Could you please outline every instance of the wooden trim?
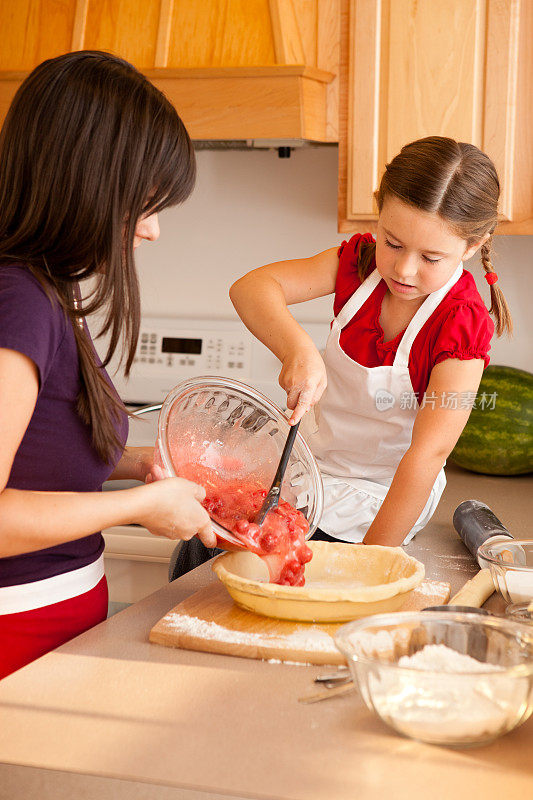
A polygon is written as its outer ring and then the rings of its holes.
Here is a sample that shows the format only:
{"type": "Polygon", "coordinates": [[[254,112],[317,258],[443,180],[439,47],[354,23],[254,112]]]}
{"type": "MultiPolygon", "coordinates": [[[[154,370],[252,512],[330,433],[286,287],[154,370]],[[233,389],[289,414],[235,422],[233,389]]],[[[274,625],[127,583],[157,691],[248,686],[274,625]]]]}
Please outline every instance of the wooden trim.
{"type": "Polygon", "coordinates": [[[338,221],[338,233],[347,233],[352,235],[356,233],[376,233],[377,229],[377,220],[348,220],[345,218],[338,221]]]}
{"type": "Polygon", "coordinates": [[[2,70],[0,73],[0,81],[7,81],[5,82],[17,81],[21,82],[30,74],[30,70],[24,71],[19,70],[15,71],[2,70]]]}
{"type": "Polygon", "coordinates": [[[159,70],[157,75],[150,76],[155,86],[162,90],[178,111],[192,139],[304,139],[320,142],[326,141],[326,98],[327,84],[300,76],[283,75],[258,77],[252,81],[247,77],[239,76],[223,80],[219,78],[173,77],[165,70],[159,70]]]}
{"type": "MultiPolygon", "coordinates": [[[[190,71],[201,75],[187,75],[187,70],[180,70],[178,76],[171,74],[177,71],[160,69],[147,71],[154,84],[163,91],[176,108],[193,139],[229,140],[234,139],[293,139],[326,142],[326,83],[310,79],[301,74],[285,74],[279,70],[272,75],[257,75],[253,81],[245,75],[232,76],[224,80],[216,76],[207,77],[199,70],[190,71]]],[[[0,122],[5,115],[17,89],[27,73],[0,73],[0,122]]]]}
{"type": "Polygon", "coordinates": [[[487,21],[486,0],[475,0],[475,20],[474,39],[472,45],[474,54],[472,82],[473,86],[473,98],[471,142],[478,144],[482,141],[482,134],[484,118],[485,74],[487,35],[487,21]]]}
{"type": "Polygon", "coordinates": [[[76,0],[71,46],[71,50],[74,51],[82,50],[84,46],[85,34],[88,10],[89,0],[76,0]]]}
{"type": "Polygon", "coordinates": [[[325,141],[327,137],[327,87],[320,83],[313,80],[299,79],[300,101],[300,123],[303,133],[303,138],[310,141],[325,141]]]}
{"type": "Polygon", "coordinates": [[[348,102],[348,77],[350,0],[340,0],[340,31],[339,54],[339,116],[338,120],[339,128],[338,177],[337,219],[338,231],[345,232],[347,212],[347,148],[348,126],[347,110],[348,102]]]}
{"type": "Polygon", "coordinates": [[[301,77],[327,84],[331,83],[335,77],[333,73],[313,67],[301,65],[270,65],[265,66],[225,67],[189,68],[170,68],[142,70],[147,77],[191,78],[208,79],[218,78],[222,79],[229,78],[270,78],[301,77]]]}
{"type": "Polygon", "coordinates": [[[154,62],[154,67],[159,68],[163,68],[167,66],[168,60],[172,21],[174,5],[174,0],[160,0],[160,11],[155,55],[154,62]]]}
{"type": "Polygon", "coordinates": [[[495,235],[533,235],[533,217],[519,222],[506,221],[499,224],[498,225],[495,231],[495,235]]]}
{"type": "Polygon", "coordinates": [[[292,0],[269,0],[269,4],[276,61],[279,64],[305,64],[305,57],[297,17],[292,0]]]}
{"type": "Polygon", "coordinates": [[[492,157],[498,171],[503,190],[500,202],[500,214],[506,222],[513,218],[516,123],[519,57],[520,17],[520,0],[490,0],[488,7],[486,56],[485,113],[482,146],[492,157]]]}
{"type": "MultiPolygon", "coordinates": [[[[391,66],[390,62],[391,38],[391,0],[381,0],[382,4],[381,23],[381,40],[379,58],[380,56],[380,74],[378,90],[378,117],[376,122],[378,134],[377,151],[377,172],[372,192],[378,188],[380,179],[388,159],[389,144],[388,135],[389,130],[390,82],[390,74],[391,66]]],[[[374,213],[373,218],[377,220],[378,213],[377,204],[372,196],[374,213]]]]}
{"type": "Polygon", "coordinates": [[[318,0],[317,27],[316,33],[317,49],[317,67],[326,70],[335,74],[335,78],[328,86],[327,90],[326,129],[328,141],[339,141],[339,88],[340,32],[340,0],[318,0]]]}
{"type": "Polygon", "coordinates": [[[524,221],[530,221],[529,233],[533,233],[531,226],[531,219],[533,215],[533,149],[531,145],[531,129],[533,117],[533,3],[522,0],[520,7],[520,33],[518,49],[518,83],[516,113],[516,121],[513,199],[513,220],[524,221]]]}
{"type": "Polygon", "coordinates": [[[381,0],[351,0],[350,25],[351,46],[350,53],[353,57],[349,63],[348,80],[348,148],[347,159],[348,181],[347,216],[351,219],[373,219],[377,212],[373,194],[377,184],[380,137],[380,128],[381,30],[382,4],[381,0]],[[364,113],[357,115],[357,125],[355,121],[356,111],[355,106],[356,101],[364,113]],[[368,69],[363,71],[360,66],[366,64],[368,69]]]}
{"type": "MultiPolygon", "coordinates": [[[[300,77],[322,83],[328,84],[336,78],[332,73],[312,67],[297,65],[289,65],[285,66],[275,65],[276,66],[253,67],[248,66],[244,67],[182,68],[156,68],[141,71],[149,78],[196,79],[260,78],[273,78],[300,77]]],[[[30,71],[0,71],[0,81],[24,80],[30,71]]]]}

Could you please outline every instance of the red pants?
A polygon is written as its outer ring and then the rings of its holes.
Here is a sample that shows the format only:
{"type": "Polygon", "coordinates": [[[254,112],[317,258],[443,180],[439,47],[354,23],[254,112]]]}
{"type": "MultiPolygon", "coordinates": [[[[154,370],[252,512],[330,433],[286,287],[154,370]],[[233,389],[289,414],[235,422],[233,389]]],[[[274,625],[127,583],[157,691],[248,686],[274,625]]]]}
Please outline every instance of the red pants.
{"type": "Polygon", "coordinates": [[[0,679],[45,654],[106,619],[108,606],[108,589],[105,575],[93,589],[79,596],[40,608],[19,613],[0,615],[0,679]]]}

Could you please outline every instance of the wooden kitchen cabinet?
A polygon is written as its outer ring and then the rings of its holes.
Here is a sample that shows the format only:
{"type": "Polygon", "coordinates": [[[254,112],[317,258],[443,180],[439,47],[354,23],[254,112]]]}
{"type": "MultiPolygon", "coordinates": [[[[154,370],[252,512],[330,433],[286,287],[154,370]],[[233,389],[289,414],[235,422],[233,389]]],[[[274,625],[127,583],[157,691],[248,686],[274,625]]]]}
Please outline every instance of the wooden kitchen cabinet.
{"type": "Polygon", "coordinates": [[[533,151],[528,131],[533,122],[533,0],[341,0],[341,58],[340,77],[339,230],[343,232],[375,231],[377,207],[373,196],[386,163],[408,142],[429,135],[442,135],[474,143],[490,155],[496,165],[502,186],[499,233],[533,234],[533,151]]]}
{"type": "Polygon", "coordinates": [[[72,50],[95,49],[111,51],[129,60],[170,97],[194,139],[303,139],[328,142],[338,141],[337,114],[340,0],[0,0],[0,28],[4,33],[0,59],[0,122],[4,117],[15,90],[28,72],[44,59],[72,50]]]}

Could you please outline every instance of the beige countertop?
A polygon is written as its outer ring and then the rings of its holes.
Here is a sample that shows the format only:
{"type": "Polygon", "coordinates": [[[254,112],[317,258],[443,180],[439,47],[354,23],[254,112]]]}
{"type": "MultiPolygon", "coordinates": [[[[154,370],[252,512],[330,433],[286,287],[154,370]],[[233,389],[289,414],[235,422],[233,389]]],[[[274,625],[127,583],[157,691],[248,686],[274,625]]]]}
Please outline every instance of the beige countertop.
{"type": "MultiPolygon", "coordinates": [[[[313,677],[332,668],[276,664],[161,647],[148,642],[148,631],[169,609],[213,578],[206,564],[0,682],[0,800],[27,798],[120,798],[154,800],[222,798],[283,798],[289,800],[342,800],[381,798],[399,800],[484,797],[511,800],[533,796],[533,719],[491,745],[481,748],[454,750],[424,745],[396,735],[369,712],[355,693],[311,705],[298,704],[297,698],[313,690],[313,677]]],[[[505,479],[476,476],[450,466],[447,489],[433,520],[406,549],[425,563],[428,577],[450,581],[454,592],[478,569],[451,526],[452,511],[463,499],[474,498],[487,502],[518,539],[530,535],[533,486],[531,477],[505,479]]],[[[501,611],[502,602],[492,597],[488,607],[501,611]]]]}

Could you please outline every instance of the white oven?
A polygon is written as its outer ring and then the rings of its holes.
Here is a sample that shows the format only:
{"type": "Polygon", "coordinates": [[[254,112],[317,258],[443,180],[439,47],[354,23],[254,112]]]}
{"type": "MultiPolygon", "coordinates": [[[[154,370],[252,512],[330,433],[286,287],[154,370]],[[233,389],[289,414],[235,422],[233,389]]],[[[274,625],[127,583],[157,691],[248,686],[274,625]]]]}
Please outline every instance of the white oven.
{"type": "MultiPolygon", "coordinates": [[[[130,422],[128,444],[132,446],[154,445],[157,434],[158,406],[177,383],[190,377],[202,375],[215,375],[235,378],[251,385],[284,408],[285,394],[277,382],[280,366],[278,360],[246,330],[240,321],[146,318],[142,321],[136,357],[128,380],[110,370],[116,387],[126,404],[133,409],[155,404],[155,409],[130,422]]],[[[156,537],[140,526],[127,525],[109,528],[103,531],[106,546],[104,556],[111,603],[115,605],[135,602],[163,586],[168,580],[169,562],[178,543],[163,537],[156,537]]],[[[329,328],[327,324],[306,323],[305,328],[321,350],[325,345],[329,328]]],[[[126,488],[135,482],[110,482],[104,485],[104,490],[126,488]]],[[[104,344],[96,343],[101,355],[104,344]]]]}

